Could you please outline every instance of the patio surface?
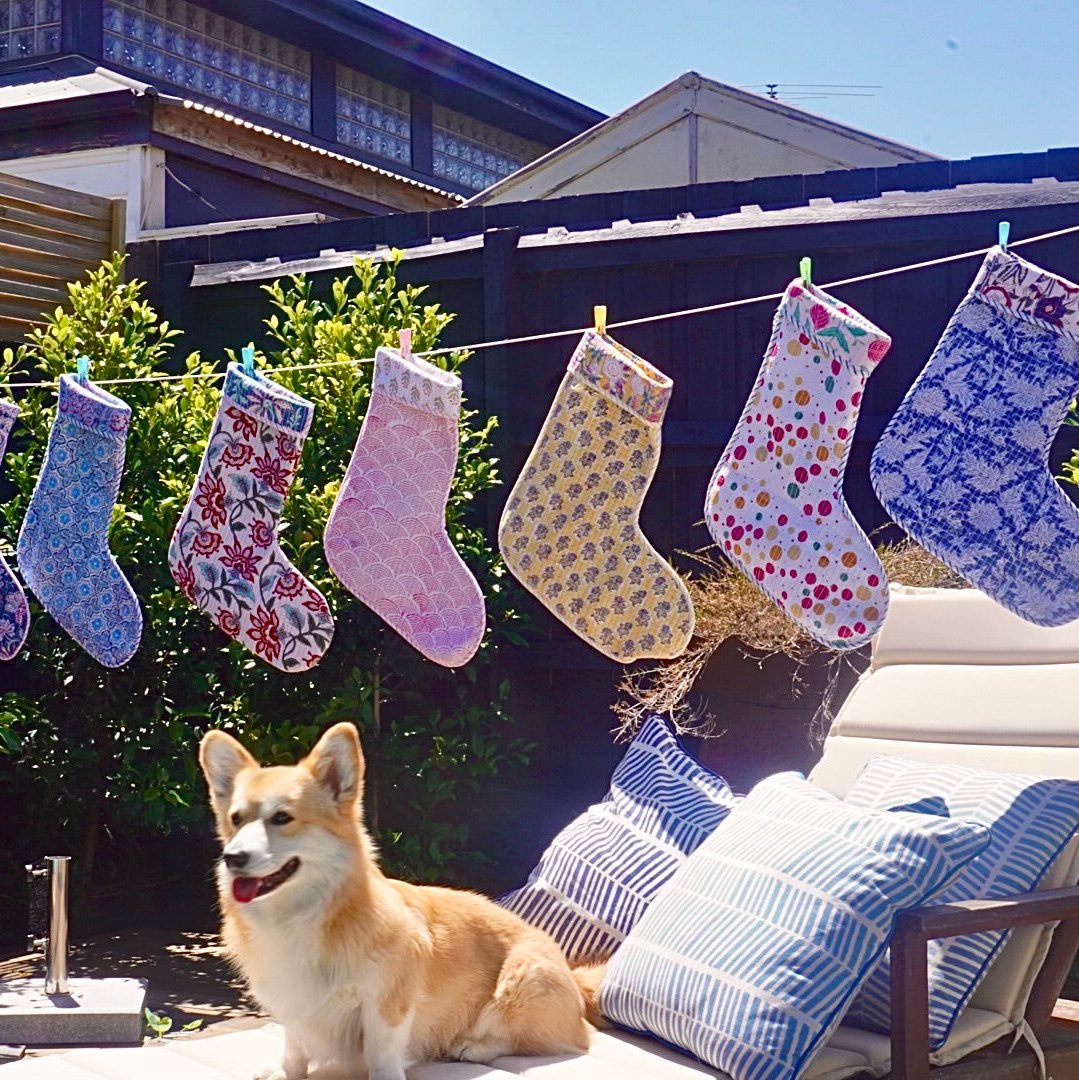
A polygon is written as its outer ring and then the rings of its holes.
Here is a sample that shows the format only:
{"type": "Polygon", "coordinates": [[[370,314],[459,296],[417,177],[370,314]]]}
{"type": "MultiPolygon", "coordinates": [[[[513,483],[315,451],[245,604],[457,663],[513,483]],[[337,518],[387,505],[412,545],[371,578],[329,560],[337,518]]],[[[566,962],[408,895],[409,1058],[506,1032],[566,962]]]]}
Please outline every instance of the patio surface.
{"type": "MultiPolygon", "coordinates": [[[[173,931],[154,929],[103,935],[71,947],[68,971],[76,976],[145,978],[148,983],[147,1008],[173,1018],[173,1031],[194,1020],[203,1020],[200,1030],[181,1036],[186,1040],[262,1027],[269,1019],[247,994],[242,983],[226,962],[215,934],[198,931],[173,931]]],[[[0,961],[0,979],[20,977],[43,977],[43,963],[39,954],[0,961]]],[[[1061,1021],[1079,1025],[1079,1000],[1060,1000],[1054,1015],[1061,1021]]],[[[65,1052],[65,1048],[28,1048],[26,1057],[38,1057],[65,1052]]],[[[1074,995],[1079,986],[1073,978],[1067,989],[1074,995]]]]}

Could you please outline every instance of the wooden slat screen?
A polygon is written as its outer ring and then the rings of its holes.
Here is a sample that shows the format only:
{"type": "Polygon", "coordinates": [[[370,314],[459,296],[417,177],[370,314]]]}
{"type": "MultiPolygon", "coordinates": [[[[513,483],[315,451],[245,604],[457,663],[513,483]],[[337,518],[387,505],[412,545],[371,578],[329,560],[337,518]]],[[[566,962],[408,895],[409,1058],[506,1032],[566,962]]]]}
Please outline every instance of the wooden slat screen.
{"type": "Polygon", "coordinates": [[[42,314],[68,302],[67,282],[75,281],[124,246],[125,200],[83,194],[0,172],[0,341],[18,342],[30,328],[43,322],[42,314]]]}

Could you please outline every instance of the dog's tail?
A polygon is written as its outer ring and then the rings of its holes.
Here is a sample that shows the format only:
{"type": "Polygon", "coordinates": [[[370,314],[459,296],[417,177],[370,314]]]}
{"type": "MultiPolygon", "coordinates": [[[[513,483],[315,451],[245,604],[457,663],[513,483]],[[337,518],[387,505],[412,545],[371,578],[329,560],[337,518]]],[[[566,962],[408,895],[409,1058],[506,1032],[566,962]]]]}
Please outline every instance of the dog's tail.
{"type": "Polygon", "coordinates": [[[572,973],[582,994],[585,1005],[585,1017],[595,1028],[607,1028],[609,1024],[602,1014],[599,1007],[599,992],[607,967],[607,961],[573,967],[572,973]]]}

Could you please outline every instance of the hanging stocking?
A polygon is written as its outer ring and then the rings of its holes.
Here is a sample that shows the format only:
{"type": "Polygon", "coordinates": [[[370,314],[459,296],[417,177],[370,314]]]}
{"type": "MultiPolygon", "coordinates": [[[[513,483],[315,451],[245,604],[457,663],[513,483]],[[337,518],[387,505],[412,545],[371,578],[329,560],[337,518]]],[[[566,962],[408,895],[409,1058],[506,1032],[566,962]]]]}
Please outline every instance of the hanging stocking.
{"type": "Polygon", "coordinates": [[[669,658],[681,654],[689,643],[694,623],[692,604],[683,583],[640,532],[639,512],[659,460],[662,420],[672,388],[672,380],[606,336],[589,330],[578,345],[537,442],[507,502],[499,530],[499,545],[506,563],[517,578],[572,630],[610,658],[625,663],[646,657],[669,658]]]}
{"type": "Polygon", "coordinates": [[[971,288],[950,321],[930,359],[887,426],[872,456],[871,472],[874,488],[888,512],[915,540],[1000,604],[1033,623],[1052,627],[1079,618],[1079,512],[1053,478],[1048,467],[1049,449],[1079,388],[1079,287],[997,248],[988,254],[971,288]]]}
{"type": "MultiPolygon", "coordinates": [[[[29,627],[29,612],[26,596],[5,558],[0,554],[0,660],[10,660],[19,652],[26,638],[29,627]]],[[[14,403],[0,399],[0,460],[2,460],[10,434],[20,410],[14,403]]]]}
{"type": "Polygon", "coordinates": [[[330,644],[334,624],[324,597],[281,552],[276,533],[284,501],[300,459],[303,442],[313,415],[314,405],[259,374],[247,375],[235,364],[228,365],[222,400],[188,505],[176,526],[169,549],[169,569],[186,596],[228,635],[284,672],[301,672],[317,664],[330,644]]]}
{"type": "Polygon", "coordinates": [[[29,588],[63,629],[100,663],[110,668],[122,665],[135,653],[141,637],[142,615],[136,596],[108,549],[108,530],[122,474],[130,409],[126,403],[91,383],[66,374],[60,377],[58,412],[46,446],[45,459],[18,538],[17,564],[29,588]]]}
{"type": "Polygon", "coordinates": [[[366,604],[427,658],[451,668],[461,666],[475,654],[486,627],[482,591],[447,536],[445,510],[457,459],[461,378],[419,358],[380,348],[377,352],[370,405],[325,532],[325,552],[332,570],[350,592],[366,604]]]}
{"type": "Polygon", "coordinates": [[[887,583],[881,562],[845,502],[842,491],[844,470],[866,381],[890,347],[890,338],[860,315],[817,288],[794,282],[788,287],[775,316],[771,340],[751,396],[712,477],[705,503],[705,519],[712,537],[728,558],[811,636],[834,649],[850,649],[862,645],[878,631],[887,611],[887,583]]]}

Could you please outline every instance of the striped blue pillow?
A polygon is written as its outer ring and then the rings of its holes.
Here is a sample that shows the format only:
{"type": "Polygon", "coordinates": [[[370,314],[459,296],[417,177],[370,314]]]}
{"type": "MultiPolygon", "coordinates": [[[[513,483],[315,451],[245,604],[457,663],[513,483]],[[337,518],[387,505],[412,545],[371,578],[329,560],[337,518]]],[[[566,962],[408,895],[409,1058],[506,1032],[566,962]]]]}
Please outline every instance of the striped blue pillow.
{"type": "Polygon", "coordinates": [[[853,807],[790,772],[763,780],[679,869],[612,958],[601,991],[600,1008],[612,1021],[675,1044],[739,1080],[797,1080],[839,1022],[850,1000],[885,950],[898,911],[917,906],[937,892],[989,843],[989,830],[975,824],[917,814],[872,812],[853,807]]]}
{"type": "MultiPolygon", "coordinates": [[[[871,758],[845,798],[851,805],[881,809],[914,807],[985,825],[992,831],[992,842],[935,901],[940,903],[1003,897],[1034,890],[1079,826],[1079,782],[981,770],[962,766],[939,766],[888,756],[871,758]]],[[[930,1042],[934,1048],[941,1046],[1007,939],[1007,931],[994,931],[929,942],[930,1042]]],[[[886,955],[853,1003],[847,1020],[859,1026],[887,1033],[890,1019],[890,969],[886,955]]]]}
{"type": "Polygon", "coordinates": [[[616,948],[687,855],[697,847],[727,815],[737,798],[724,780],[701,765],[682,748],[666,721],[658,715],[647,718],[613,775],[608,795],[562,830],[547,848],[525,885],[501,898],[499,903],[551,934],[572,961],[606,957],[616,948]]]}

